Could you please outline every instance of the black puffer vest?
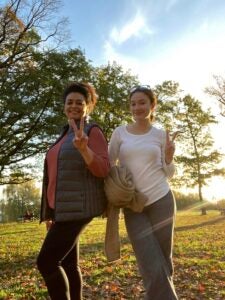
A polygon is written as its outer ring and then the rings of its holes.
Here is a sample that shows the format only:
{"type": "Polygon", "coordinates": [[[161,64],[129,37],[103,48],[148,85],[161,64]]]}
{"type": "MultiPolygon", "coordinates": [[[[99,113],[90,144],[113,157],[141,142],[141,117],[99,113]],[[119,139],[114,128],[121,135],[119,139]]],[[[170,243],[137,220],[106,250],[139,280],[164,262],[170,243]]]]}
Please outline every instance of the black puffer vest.
{"type": "MultiPolygon", "coordinates": [[[[72,221],[95,217],[100,215],[104,212],[106,205],[106,197],[104,191],[104,179],[94,176],[88,169],[80,153],[73,145],[72,141],[74,137],[74,133],[73,130],[69,129],[67,138],[62,145],[59,152],[58,157],[57,176],[55,198],[54,220],[57,222],[72,221]]],[[[46,210],[47,201],[47,197],[42,197],[42,206],[41,221],[47,219],[49,214],[46,210]]],[[[99,125],[87,123],[85,126],[84,131],[88,135],[92,127],[99,125]]],[[[51,213],[51,208],[49,212],[51,213]]],[[[60,137],[64,136],[64,134],[60,137]]]]}

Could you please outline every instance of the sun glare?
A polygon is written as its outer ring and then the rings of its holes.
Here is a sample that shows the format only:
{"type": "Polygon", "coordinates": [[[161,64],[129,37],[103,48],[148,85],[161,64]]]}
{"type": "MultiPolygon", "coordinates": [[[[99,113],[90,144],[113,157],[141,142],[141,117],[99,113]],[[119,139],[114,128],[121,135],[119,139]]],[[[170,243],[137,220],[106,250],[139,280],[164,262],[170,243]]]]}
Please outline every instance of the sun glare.
{"type": "Polygon", "coordinates": [[[225,199],[225,178],[219,177],[214,177],[211,181],[209,185],[203,188],[203,195],[208,201],[215,202],[219,200],[225,199]]]}

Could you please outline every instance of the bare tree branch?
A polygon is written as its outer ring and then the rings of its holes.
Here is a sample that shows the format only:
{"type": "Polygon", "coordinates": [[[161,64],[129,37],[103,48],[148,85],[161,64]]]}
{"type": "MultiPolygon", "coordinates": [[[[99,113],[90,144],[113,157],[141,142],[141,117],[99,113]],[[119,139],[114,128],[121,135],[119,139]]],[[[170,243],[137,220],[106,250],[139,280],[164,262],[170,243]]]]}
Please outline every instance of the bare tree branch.
{"type": "Polygon", "coordinates": [[[216,85],[214,86],[207,87],[205,90],[206,93],[214,97],[220,104],[221,111],[221,115],[225,117],[225,79],[221,76],[215,75],[213,76],[216,85]]]}
{"type": "Polygon", "coordinates": [[[27,58],[28,54],[32,55],[32,48],[43,45],[53,38],[61,42],[65,38],[65,34],[63,33],[62,29],[66,21],[63,19],[53,23],[53,16],[56,11],[57,7],[60,3],[60,1],[47,0],[29,1],[25,6],[25,2],[20,0],[11,1],[11,4],[5,7],[0,9],[0,21],[1,27],[0,44],[1,48],[6,50],[0,54],[0,69],[9,67],[19,61],[27,58]],[[22,13],[21,11],[26,11],[26,17],[24,16],[22,21],[21,17],[22,13]],[[38,28],[43,31],[38,33],[38,28]]]}

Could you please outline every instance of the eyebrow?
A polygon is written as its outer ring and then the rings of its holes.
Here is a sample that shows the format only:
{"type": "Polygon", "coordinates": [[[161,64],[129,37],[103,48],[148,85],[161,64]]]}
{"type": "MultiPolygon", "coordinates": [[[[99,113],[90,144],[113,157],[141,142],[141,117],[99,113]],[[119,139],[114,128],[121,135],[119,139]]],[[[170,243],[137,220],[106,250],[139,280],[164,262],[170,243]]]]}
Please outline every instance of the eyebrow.
{"type": "Polygon", "coordinates": [[[141,99],[131,100],[131,103],[138,101],[145,101],[147,99],[143,98],[139,98],[141,99]]]}
{"type": "Polygon", "coordinates": [[[79,98],[75,99],[71,98],[67,98],[67,101],[81,101],[82,102],[86,100],[84,99],[79,98]]]}

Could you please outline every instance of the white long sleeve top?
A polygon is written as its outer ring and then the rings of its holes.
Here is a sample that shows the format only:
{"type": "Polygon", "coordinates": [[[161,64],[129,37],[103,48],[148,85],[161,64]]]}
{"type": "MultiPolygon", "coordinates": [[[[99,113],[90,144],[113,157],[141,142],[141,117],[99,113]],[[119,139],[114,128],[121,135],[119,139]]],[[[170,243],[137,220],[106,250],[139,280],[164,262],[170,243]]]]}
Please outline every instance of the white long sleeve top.
{"type": "Polygon", "coordinates": [[[165,154],[166,132],[153,126],[151,127],[150,131],[144,134],[138,135],[130,133],[126,130],[126,125],[123,125],[116,128],[113,133],[109,145],[109,155],[111,166],[118,164],[127,168],[131,172],[136,190],[145,194],[149,198],[145,205],[148,206],[161,198],[167,194],[170,188],[167,179],[172,177],[175,171],[175,167],[173,163],[167,165],[165,161],[165,154]]]}

